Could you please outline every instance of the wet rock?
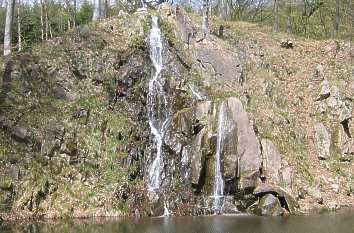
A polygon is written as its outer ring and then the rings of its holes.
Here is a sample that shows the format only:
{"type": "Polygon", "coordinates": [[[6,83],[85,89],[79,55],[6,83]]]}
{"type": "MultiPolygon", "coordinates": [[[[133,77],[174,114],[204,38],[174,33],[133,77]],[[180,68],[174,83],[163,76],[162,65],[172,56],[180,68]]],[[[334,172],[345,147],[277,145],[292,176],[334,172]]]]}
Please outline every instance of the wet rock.
{"type": "Polygon", "coordinates": [[[326,204],[326,205],[328,209],[334,211],[339,209],[340,207],[336,201],[331,201],[326,204]]]}
{"type": "MultiPolygon", "coordinates": [[[[194,138],[192,144],[192,153],[191,157],[192,171],[192,183],[199,186],[205,183],[211,187],[215,178],[213,174],[215,163],[214,157],[216,153],[216,146],[218,131],[219,110],[221,105],[224,104],[224,113],[222,141],[221,154],[222,159],[223,175],[226,184],[225,191],[230,194],[236,191],[236,185],[239,189],[246,190],[251,190],[258,185],[259,177],[259,171],[261,164],[260,146],[247,114],[243,108],[241,101],[237,98],[233,97],[225,100],[221,103],[213,103],[209,101],[199,102],[195,108],[194,114],[198,122],[204,127],[200,131],[194,138]]],[[[206,189],[212,192],[212,187],[206,189]]]]}
{"type": "MultiPolygon", "coordinates": [[[[245,189],[254,188],[257,183],[259,179],[259,171],[261,164],[261,158],[260,145],[250,121],[246,112],[243,108],[241,101],[237,97],[232,97],[227,100],[227,105],[230,111],[231,116],[236,125],[237,144],[238,168],[241,174],[239,178],[239,185],[241,189],[245,189]]],[[[235,166],[235,171],[236,169],[236,163],[235,166]]]]}
{"type": "Polygon", "coordinates": [[[223,200],[222,213],[225,214],[237,214],[241,212],[237,209],[237,208],[234,202],[235,202],[235,201],[233,196],[225,196],[223,200]]]}
{"type": "Polygon", "coordinates": [[[264,184],[257,186],[253,193],[254,195],[258,197],[262,197],[267,194],[271,194],[278,198],[282,207],[288,210],[290,214],[294,214],[296,213],[296,209],[300,207],[299,206],[295,199],[283,189],[281,187],[272,185],[264,184]]]}
{"type": "Polygon", "coordinates": [[[205,167],[205,157],[208,151],[214,151],[215,145],[211,145],[210,142],[211,134],[207,132],[210,130],[211,125],[209,125],[209,116],[212,112],[212,107],[213,105],[211,101],[204,101],[198,103],[195,108],[194,113],[195,118],[196,118],[200,125],[202,125],[201,129],[195,137],[192,142],[191,165],[191,175],[192,183],[196,185],[200,185],[203,181],[201,176],[205,167]]]}
{"type": "Polygon", "coordinates": [[[206,133],[207,131],[206,129],[202,129],[195,138],[193,142],[192,143],[194,150],[192,151],[192,155],[191,162],[192,160],[191,167],[191,180],[193,184],[197,185],[201,185],[202,181],[201,176],[202,176],[202,172],[204,168],[205,164],[205,149],[202,149],[206,146],[205,143],[205,137],[207,137],[206,133]]]}
{"type": "Polygon", "coordinates": [[[321,123],[317,123],[314,127],[316,141],[317,145],[318,157],[321,159],[327,159],[330,155],[331,138],[325,126],[321,123]]]}
{"type": "Polygon", "coordinates": [[[258,206],[259,211],[260,215],[265,216],[280,216],[284,214],[284,211],[282,207],[278,198],[271,194],[265,194],[260,200],[258,206]]]}
{"type": "Polygon", "coordinates": [[[281,178],[281,170],[282,166],[281,155],[278,151],[274,144],[269,140],[267,139],[263,139],[261,140],[262,152],[263,170],[265,177],[276,184],[280,184],[281,178]]]}
{"type": "Polygon", "coordinates": [[[319,95],[316,99],[316,101],[321,101],[327,99],[330,95],[331,94],[329,84],[327,80],[328,79],[326,79],[322,81],[321,86],[321,90],[319,95]]]}

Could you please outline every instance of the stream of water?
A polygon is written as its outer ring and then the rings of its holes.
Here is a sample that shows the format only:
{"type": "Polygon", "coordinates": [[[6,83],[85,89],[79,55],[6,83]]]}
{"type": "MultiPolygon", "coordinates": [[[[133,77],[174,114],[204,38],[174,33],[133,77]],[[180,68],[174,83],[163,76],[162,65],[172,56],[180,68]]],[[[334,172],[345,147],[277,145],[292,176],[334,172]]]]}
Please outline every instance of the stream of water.
{"type": "Polygon", "coordinates": [[[224,129],[225,105],[224,103],[221,103],[219,111],[218,120],[217,144],[216,152],[215,165],[215,177],[214,190],[213,197],[214,199],[213,208],[216,213],[220,213],[221,211],[224,192],[224,183],[222,175],[221,160],[222,149],[224,133],[224,129]]]}
{"type": "Polygon", "coordinates": [[[154,141],[156,146],[156,155],[148,172],[148,176],[147,183],[149,191],[154,191],[160,188],[161,177],[163,172],[163,141],[165,133],[170,123],[170,113],[167,98],[167,94],[164,89],[164,81],[161,76],[161,73],[163,69],[163,59],[162,54],[163,48],[160,30],[158,24],[158,19],[155,15],[152,19],[152,25],[149,38],[150,46],[150,55],[155,71],[149,83],[148,102],[148,116],[151,132],[154,137],[154,141]]]}

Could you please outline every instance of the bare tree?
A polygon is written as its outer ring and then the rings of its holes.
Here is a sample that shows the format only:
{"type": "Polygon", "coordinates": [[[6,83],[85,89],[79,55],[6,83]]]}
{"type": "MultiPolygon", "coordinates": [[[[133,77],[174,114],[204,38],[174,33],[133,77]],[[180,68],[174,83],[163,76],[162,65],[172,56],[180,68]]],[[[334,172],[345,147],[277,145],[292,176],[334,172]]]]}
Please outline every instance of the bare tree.
{"type": "Polygon", "coordinates": [[[202,25],[203,36],[204,38],[208,36],[209,34],[209,22],[210,4],[210,0],[203,0],[202,5],[203,8],[202,9],[203,12],[202,25]]]}
{"type": "Polygon", "coordinates": [[[41,39],[43,42],[44,38],[44,18],[43,14],[44,15],[43,0],[40,0],[41,10],[40,14],[41,30],[41,39]]]}
{"type": "Polygon", "coordinates": [[[93,13],[92,20],[95,21],[99,19],[100,19],[100,0],[93,0],[93,13]]]}
{"type": "Polygon", "coordinates": [[[292,31],[292,0],[289,0],[288,2],[287,11],[287,15],[286,30],[287,33],[291,33],[292,31]]]}
{"type": "Polygon", "coordinates": [[[106,14],[106,7],[107,1],[105,0],[93,0],[93,15],[92,20],[95,21],[100,19],[105,18],[106,14]]]}
{"type": "Polygon", "coordinates": [[[340,0],[336,0],[335,5],[335,15],[333,23],[333,29],[332,36],[333,38],[337,37],[339,31],[340,17],[340,0]]]}
{"type": "Polygon", "coordinates": [[[273,32],[277,33],[278,31],[279,33],[279,0],[273,0],[273,5],[274,3],[273,8],[273,32]]]}
{"type": "Polygon", "coordinates": [[[12,37],[11,32],[13,16],[14,7],[15,3],[15,0],[6,0],[6,19],[5,23],[4,42],[4,54],[5,56],[10,54],[11,52],[11,41],[12,37]]]}
{"type": "Polygon", "coordinates": [[[21,8],[20,10],[21,6],[21,0],[18,0],[17,9],[17,26],[18,42],[18,51],[21,51],[22,50],[22,46],[21,29],[21,8]]]}

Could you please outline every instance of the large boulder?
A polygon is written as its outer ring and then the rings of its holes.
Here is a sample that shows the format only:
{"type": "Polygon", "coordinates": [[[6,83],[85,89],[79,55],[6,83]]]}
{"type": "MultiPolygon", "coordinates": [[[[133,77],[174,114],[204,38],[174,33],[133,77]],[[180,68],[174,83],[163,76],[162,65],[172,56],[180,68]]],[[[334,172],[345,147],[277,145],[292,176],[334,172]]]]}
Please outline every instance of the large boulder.
{"type": "Polygon", "coordinates": [[[290,214],[295,214],[299,206],[296,200],[288,193],[282,188],[278,186],[274,185],[263,184],[256,187],[256,188],[253,193],[256,196],[260,198],[268,194],[271,194],[278,198],[280,203],[282,207],[289,211],[290,214]]]}
{"type": "Polygon", "coordinates": [[[257,213],[263,216],[280,216],[284,214],[284,210],[281,206],[280,202],[278,198],[271,194],[265,194],[260,200],[258,205],[256,209],[259,210],[254,213],[257,213]]]}

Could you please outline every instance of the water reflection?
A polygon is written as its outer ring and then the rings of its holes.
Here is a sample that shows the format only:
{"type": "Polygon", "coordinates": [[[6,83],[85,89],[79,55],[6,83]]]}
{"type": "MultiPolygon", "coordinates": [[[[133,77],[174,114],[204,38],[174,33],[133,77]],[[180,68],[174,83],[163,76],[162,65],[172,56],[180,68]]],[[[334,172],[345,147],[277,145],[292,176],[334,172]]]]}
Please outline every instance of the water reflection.
{"type": "Polygon", "coordinates": [[[265,218],[267,217],[237,216],[216,216],[194,217],[176,217],[133,219],[102,219],[70,220],[62,220],[8,225],[0,227],[0,233],[354,233],[354,211],[343,211],[338,213],[331,213],[319,215],[265,218]]]}

